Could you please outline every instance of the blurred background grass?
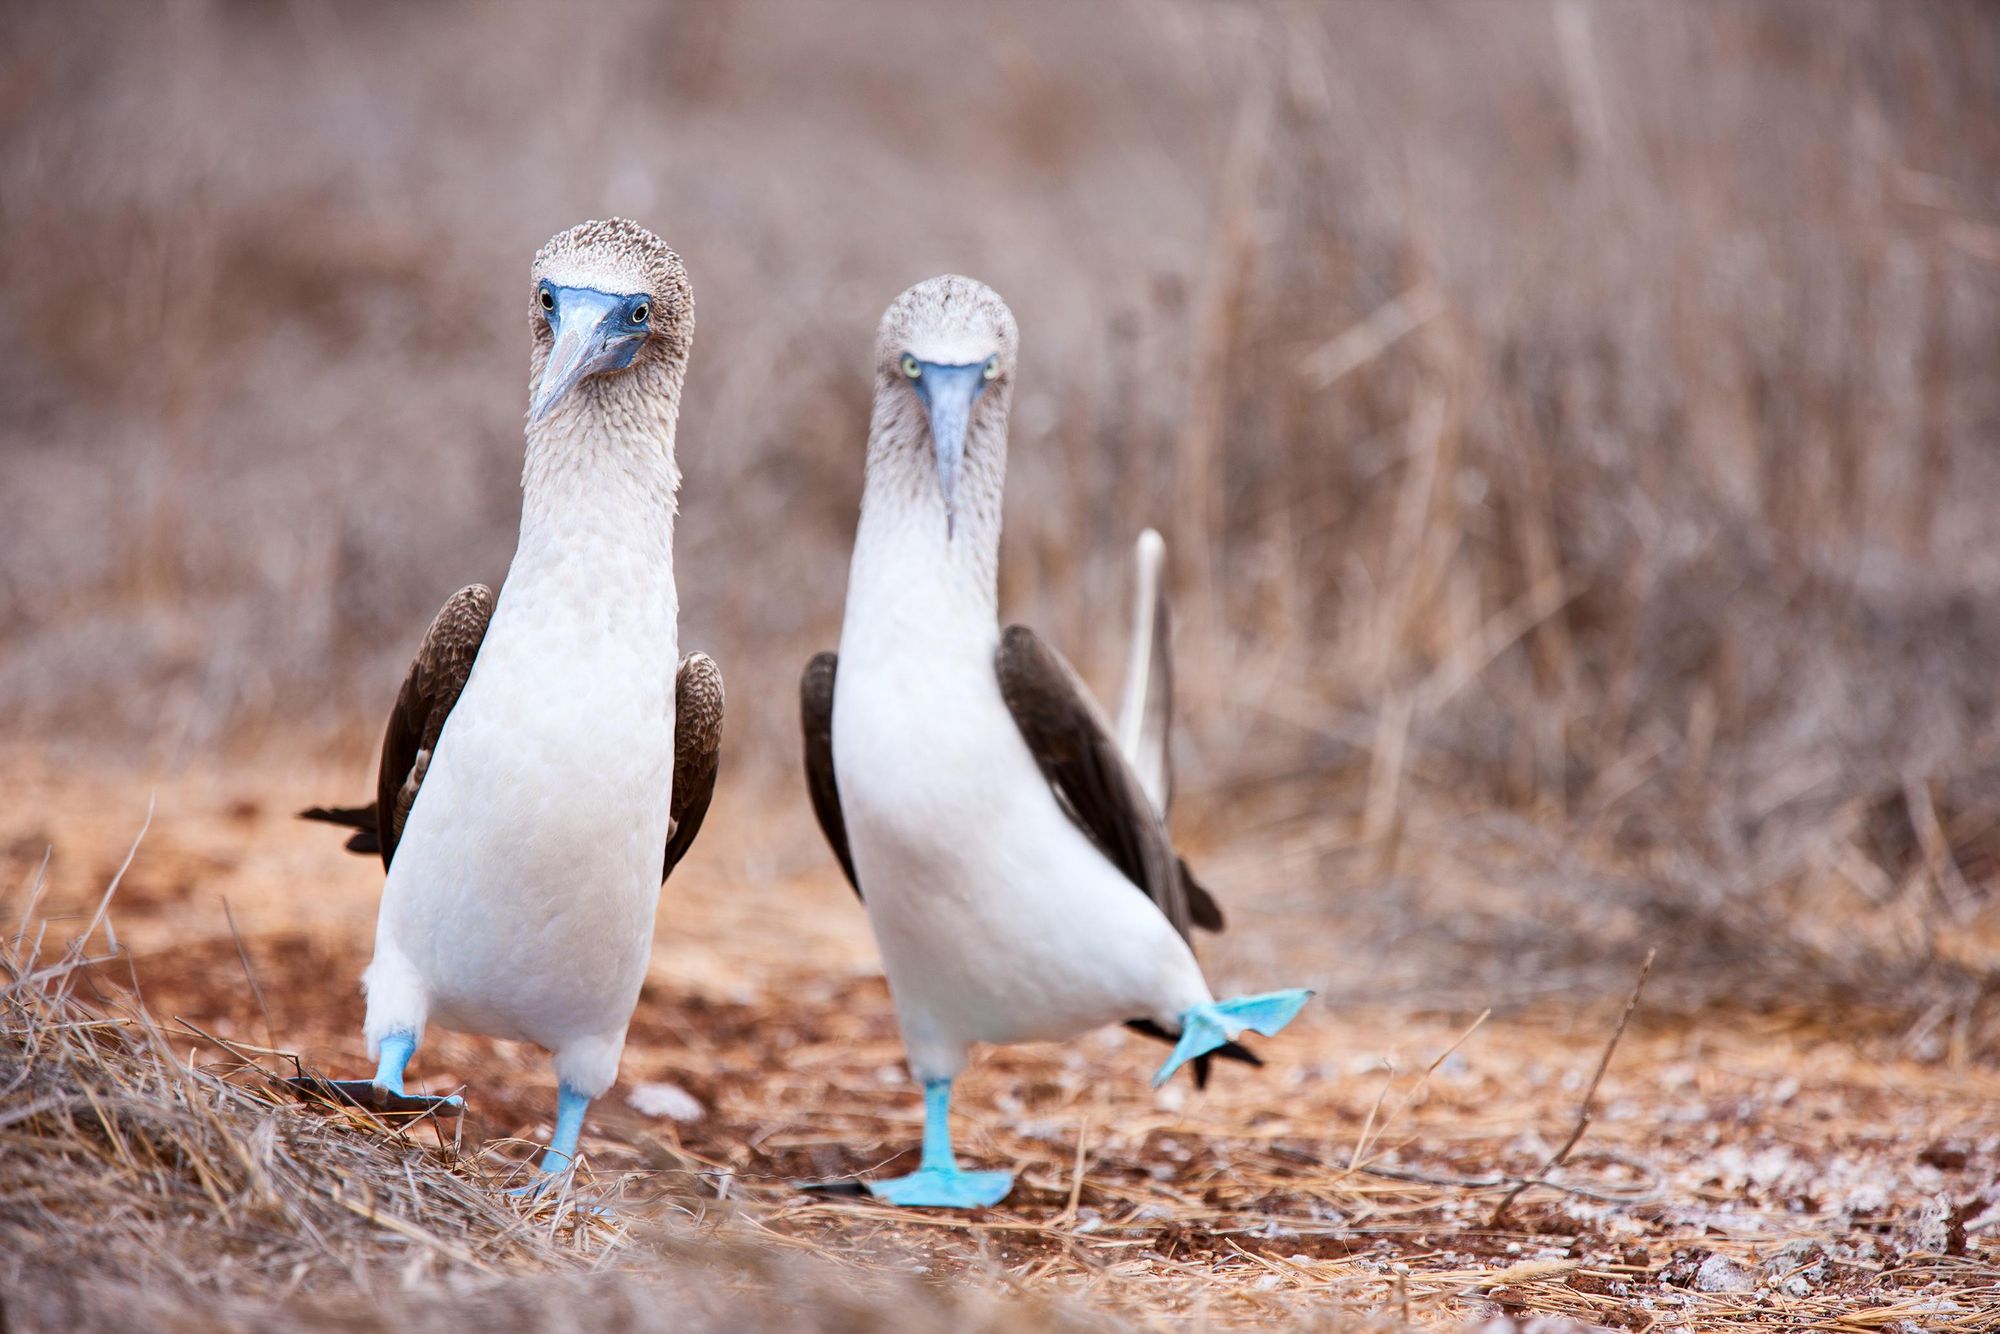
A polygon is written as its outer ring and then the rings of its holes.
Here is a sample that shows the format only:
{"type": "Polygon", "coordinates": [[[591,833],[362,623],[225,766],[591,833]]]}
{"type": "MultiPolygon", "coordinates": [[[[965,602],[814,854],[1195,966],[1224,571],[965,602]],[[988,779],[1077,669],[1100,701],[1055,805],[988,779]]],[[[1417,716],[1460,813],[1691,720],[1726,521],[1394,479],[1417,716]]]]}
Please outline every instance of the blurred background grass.
{"type": "Polygon", "coordinates": [[[1968,3],[1009,3],[365,4],[211,3],[13,3],[0,33],[0,728],[35,748],[154,767],[311,737],[369,745],[417,635],[451,589],[503,575],[513,542],[527,358],[520,299],[534,247],[562,225],[615,212],[644,219],[688,259],[700,316],[681,441],[683,644],[715,652],[731,682],[729,776],[808,839],[795,773],[794,680],[807,654],[835,643],[865,435],[870,337],[882,306],[912,280],[955,269],[995,284],[1023,326],[1003,574],[1006,612],[1046,629],[1104,686],[1118,661],[1129,541],[1148,522],[1167,534],[1177,601],[1185,815],[1231,881],[1289,885],[1287,904],[1369,962],[1354,987],[1540,988],[1617,977],[1647,944],[1663,948],[1660,994],[1887,1006],[1913,1051],[1957,1057],[1995,1045],[2000,773],[1993,665],[2000,614],[2000,16],[1968,3]]]}

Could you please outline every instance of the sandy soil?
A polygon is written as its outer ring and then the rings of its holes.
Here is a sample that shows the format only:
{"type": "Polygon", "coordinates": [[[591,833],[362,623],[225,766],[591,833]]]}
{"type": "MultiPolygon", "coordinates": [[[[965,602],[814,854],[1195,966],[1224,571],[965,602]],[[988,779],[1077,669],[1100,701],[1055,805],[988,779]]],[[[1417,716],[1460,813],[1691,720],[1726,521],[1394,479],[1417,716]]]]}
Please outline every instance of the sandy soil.
{"type": "MultiPolygon", "coordinates": [[[[1915,1063],[1854,1016],[1775,1008],[1652,1017],[1642,1002],[1596,1094],[1593,1119],[1566,1162],[1493,1221],[1496,1205],[1566,1141],[1621,1008],[1617,1000],[1524,1006],[1493,1016],[1380,1005],[1317,1006],[1265,1050],[1266,1070],[1219,1069],[1210,1089],[1146,1087],[1160,1050],[1124,1032],[987,1054],[961,1083],[960,1151],[1021,1176],[1004,1207],[950,1218],[799,1192],[794,1183],[901,1170],[912,1160],[920,1119],[862,915],[798,816],[744,819],[759,795],[731,789],[662,906],[655,958],[616,1091],[592,1112],[587,1189],[640,1213],[725,1198],[787,1244],[840,1253],[852,1265],[1070,1292],[1136,1318],[1241,1320],[1349,1308],[1385,1309],[1426,1325],[1499,1311],[1562,1312],[1615,1328],[2000,1328],[2000,1075],[1957,1058],[1915,1063]],[[669,1084],[700,1104],[692,1120],[646,1114],[669,1084]]],[[[359,975],[368,953],[379,870],[289,811],[357,790],[366,762],[339,752],[319,761],[200,767],[158,782],[15,754],[0,836],[13,912],[48,851],[44,914],[52,936],[80,930],[154,807],[110,916],[150,1010],[235,1042],[282,1049],[331,1074],[361,1072],[359,975]]],[[[538,1051],[434,1032],[415,1071],[430,1090],[465,1088],[471,1105],[457,1144],[492,1161],[525,1157],[548,1131],[552,1079],[538,1051]]],[[[1240,946],[1212,952],[1223,972],[1300,966],[1311,932],[1286,932],[1283,904],[1230,896],[1240,946]]]]}

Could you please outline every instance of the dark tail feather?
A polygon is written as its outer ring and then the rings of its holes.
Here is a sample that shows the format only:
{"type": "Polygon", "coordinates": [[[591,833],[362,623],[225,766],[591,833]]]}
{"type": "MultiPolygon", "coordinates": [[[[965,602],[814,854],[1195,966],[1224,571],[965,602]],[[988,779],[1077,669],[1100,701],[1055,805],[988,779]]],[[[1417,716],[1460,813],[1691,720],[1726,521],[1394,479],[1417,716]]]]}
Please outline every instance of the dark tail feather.
{"type": "Polygon", "coordinates": [[[360,854],[379,854],[381,849],[376,805],[371,804],[363,807],[314,807],[298,812],[298,818],[357,830],[345,843],[346,850],[360,854]]]}
{"type": "MultiPolygon", "coordinates": [[[[1234,1040],[1194,1059],[1191,1065],[1197,1089],[1205,1089],[1208,1080],[1210,1063],[1216,1056],[1260,1068],[1264,1063],[1254,1052],[1234,1040]]],[[[1180,1034],[1170,1032],[1150,1019],[1136,1019],[1125,1023],[1128,1029],[1172,1046],[1178,1042],[1180,1034]]]]}
{"type": "Polygon", "coordinates": [[[311,807],[299,812],[296,818],[374,832],[378,828],[377,807],[372,803],[366,806],[352,807],[311,807]]]}

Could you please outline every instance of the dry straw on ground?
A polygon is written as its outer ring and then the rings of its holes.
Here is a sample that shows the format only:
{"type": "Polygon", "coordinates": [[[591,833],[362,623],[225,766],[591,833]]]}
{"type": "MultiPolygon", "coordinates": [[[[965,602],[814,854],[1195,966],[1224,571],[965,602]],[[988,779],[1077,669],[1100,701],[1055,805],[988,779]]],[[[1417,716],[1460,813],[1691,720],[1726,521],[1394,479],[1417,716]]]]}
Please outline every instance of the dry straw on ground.
{"type": "MultiPolygon", "coordinates": [[[[1989,1072],[1931,1067],[1898,1056],[1893,1031],[1867,1047],[1831,1038],[1810,1011],[1709,1011],[1685,1021],[1597,1005],[1453,1019],[1356,1006],[1307,1014],[1262,1072],[1232,1072],[1204,1095],[1144,1088],[1154,1050],[1122,1035],[992,1054],[965,1081],[964,1151],[1021,1175],[1005,1206],[964,1218],[802,1194],[795,1183],[895,1171],[917,1142],[917,1109],[900,1076],[892,1013],[879,980],[819,956],[772,959],[765,942],[690,904],[672,945],[717,961],[721,991],[692,985],[670,959],[646,988],[620,1093],[598,1106],[579,1179],[539,1208],[502,1198],[547,1126],[540,1062],[508,1046],[434,1032],[419,1065],[436,1087],[470,1086],[464,1137],[302,1109],[268,1078],[299,1068],[279,1045],[351,1064],[356,1004],[336,1000],[363,960],[365,936],[313,954],[254,901],[191,939],[186,907],[152,906],[159,871],[190,851],[156,828],[129,878],[140,897],[121,953],[98,946],[55,955],[42,925],[10,946],[0,1075],[10,1086],[0,1136],[0,1277],[16,1328],[227,1322],[355,1329],[374,1317],[422,1328],[769,1328],[1450,1327],[1507,1313],[1568,1316],[1613,1328],[1979,1329],[2000,1315],[2000,1196],[1991,1187],[2000,1089],[1989,1072]],[[656,1082],[693,1097],[693,1119],[679,1122],[619,1104],[656,1082]]],[[[764,919],[843,892],[830,876],[806,886],[750,889],[745,911],[764,919]]],[[[92,927],[100,899],[58,885],[40,903],[75,928],[92,927]]],[[[279,812],[253,822],[251,847],[295,839],[279,812]]]]}
{"type": "Polygon", "coordinates": [[[123,960],[114,948],[90,957],[80,941],[52,960],[41,956],[45,922],[0,949],[8,986],[0,995],[0,1309],[8,1329],[263,1329],[279,1318],[289,1327],[443,1329],[1087,1329],[1098,1323],[1024,1298],[1004,1300],[974,1287],[955,1294],[839,1272],[812,1248],[774,1245],[725,1206],[654,1208],[628,1217],[599,1215],[566,1187],[533,1205],[516,1204],[500,1191],[519,1176],[450,1141],[424,1146],[421,1130],[388,1127],[363,1113],[310,1113],[279,1092],[268,1072],[286,1066],[286,1054],[219,1041],[187,1024],[162,1025],[108,982],[123,960]]]}

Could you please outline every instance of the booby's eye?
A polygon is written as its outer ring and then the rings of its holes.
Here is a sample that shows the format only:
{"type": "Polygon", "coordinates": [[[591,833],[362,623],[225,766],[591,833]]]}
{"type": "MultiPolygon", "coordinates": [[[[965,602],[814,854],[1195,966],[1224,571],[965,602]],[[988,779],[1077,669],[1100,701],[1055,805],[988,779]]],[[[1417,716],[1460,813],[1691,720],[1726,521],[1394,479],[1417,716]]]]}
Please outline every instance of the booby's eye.
{"type": "Polygon", "coordinates": [[[631,321],[636,324],[645,324],[650,316],[650,306],[645,302],[641,302],[633,308],[631,315],[631,321]]]}
{"type": "Polygon", "coordinates": [[[982,370],[982,378],[986,381],[991,381],[996,379],[1001,372],[997,355],[988,359],[982,370]]]}
{"type": "Polygon", "coordinates": [[[900,369],[905,376],[913,380],[920,378],[922,372],[921,365],[912,354],[904,353],[900,360],[900,369]]]}
{"type": "Polygon", "coordinates": [[[556,306],[556,302],[551,290],[545,287],[539,291],[539,302],[544,312],[552,312],[556,306]]]}

